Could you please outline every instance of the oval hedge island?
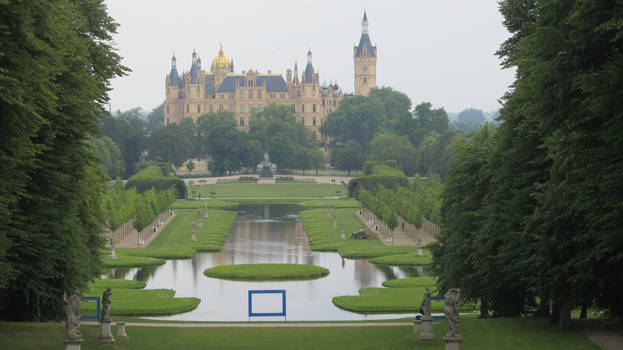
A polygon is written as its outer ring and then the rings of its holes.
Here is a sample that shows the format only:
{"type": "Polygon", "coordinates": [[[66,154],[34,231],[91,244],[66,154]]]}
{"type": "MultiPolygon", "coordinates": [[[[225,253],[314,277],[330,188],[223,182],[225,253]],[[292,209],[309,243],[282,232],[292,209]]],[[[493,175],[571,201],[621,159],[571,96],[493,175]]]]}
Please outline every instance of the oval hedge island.
{"type": "Polygon", "coordinates": [[[210,268],[205,270],[204,273],[207,277],[222,279],[244,281],[272,281],[295,280],[306,280],[322,278],[329,274],[329,270],[319,266],[304,264],[241,264],[237,265],[223,265],[210,268]]]}

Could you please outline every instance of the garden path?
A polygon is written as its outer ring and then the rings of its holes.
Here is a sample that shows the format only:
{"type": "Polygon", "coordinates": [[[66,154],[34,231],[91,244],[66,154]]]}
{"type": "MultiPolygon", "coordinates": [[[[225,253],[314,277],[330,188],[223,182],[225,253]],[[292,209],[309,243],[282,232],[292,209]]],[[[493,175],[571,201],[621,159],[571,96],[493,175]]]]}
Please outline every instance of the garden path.
{"type": "Polygon", "coordinates": [[[602,350],[619,350],[623,349],[623,335],[611,330],[600,327],[599,323],[594,320],[573,320],[573,324],[576,330],[577,330],[583,334],[590,340],[602,348],[602,350]]]}
{"type": "MultiPolygon", "coordinates": [[[[146,227],[143,232],[144,243],[143,247],[147,247],[158,235],[176,215],[174,211],[174,215],[169,215],[166,213],[164,221],[162,226],[157,226],[158,221],[160,218],[160,216],[154,220],[154,222],[146,227]],[[157,228],[156,232],[153,232],[153,227],[156,226],[157,228]]],[[[133,229],[123,240],[116,244],[116,248],[140,248],[138,245],[138,233],[136,229],[133,229]]]]}

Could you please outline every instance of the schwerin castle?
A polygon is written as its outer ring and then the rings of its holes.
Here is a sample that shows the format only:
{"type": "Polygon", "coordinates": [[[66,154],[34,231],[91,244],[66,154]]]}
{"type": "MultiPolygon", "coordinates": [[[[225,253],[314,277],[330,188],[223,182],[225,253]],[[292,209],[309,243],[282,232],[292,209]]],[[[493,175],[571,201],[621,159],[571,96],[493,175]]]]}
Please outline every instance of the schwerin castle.
{"type": "MultiPolygon", "coordinates": [[[[319,75],[312,65],[312,51],[307,52],[307,65],[299,77],[298,66],[296,62],[293,70],[287,69],[285,81],[281,74],[261,73],[251,70],[239,74],[235,73],[233,59],[226,58],[221,45],[218,55],[212,62],[208,71],[202,70],[200,58],[193,51],[190,71],[179,74],[176,67],[176,59],[173,55],[171,72],[166,77],[166,98],[164,102],[164,125],[180,122],[184,117],[196,119],[202,114],[221,111],[232,111],[240,129],[248,131],[251,113],[271,104],[289,105],[296,114],[297,119],[319,136],[319,129],[328,115],[337,109],[343,96],[342,90],[336,83],[320,85],[319,75]]],[[[376,87],[376,69],[377,51],[376,46],[372,46],[368,31],[367,15],[364,10],[361,38],[358,45],[353,48],[354,66],[354,81],[355,95],[367,95],[372,87],[376,87]]]]}

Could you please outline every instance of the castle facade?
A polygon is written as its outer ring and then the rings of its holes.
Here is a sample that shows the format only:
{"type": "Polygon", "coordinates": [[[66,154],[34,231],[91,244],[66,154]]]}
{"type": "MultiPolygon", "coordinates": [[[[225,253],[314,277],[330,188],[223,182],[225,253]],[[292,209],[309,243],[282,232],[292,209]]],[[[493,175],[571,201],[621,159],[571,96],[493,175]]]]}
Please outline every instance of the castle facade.
{"type": "MultiPolygon", "coordinates": [[[[250,115],[255,111],[260,111],[266,106],[273,104],[290,106],[299,121],[320,137],[319,129],[328,115],[337,109],[344,95],[337,83],[321,84],[318,72],[313,67],[311,50],[307,54],[307,64],[299,76],[298,65],[295,61],[294,70],[287,69],[285,80],[281,74],[263,73],[250,69],[239,74],[234,72],[234,61],[225,57],[222,44],[218,54],[207,70],[202,69],[200,57],[193,51],[190,71],[178,74],[175,55],[173,56],[171,69],[165,80],[166,97],[164,103],[164,124],[177,123],[188,117],[195,119],[206,113],[225,111],[232,112],[240,129],[249,131],[250,115]]],[[[376,86],[376,46],[372,46],[368,33],[368,23],[365,11],[362,23],[362,33],[359,45],[354,47],[355,85],[355,94],[367,95],[370,89],[376,86]]]]}

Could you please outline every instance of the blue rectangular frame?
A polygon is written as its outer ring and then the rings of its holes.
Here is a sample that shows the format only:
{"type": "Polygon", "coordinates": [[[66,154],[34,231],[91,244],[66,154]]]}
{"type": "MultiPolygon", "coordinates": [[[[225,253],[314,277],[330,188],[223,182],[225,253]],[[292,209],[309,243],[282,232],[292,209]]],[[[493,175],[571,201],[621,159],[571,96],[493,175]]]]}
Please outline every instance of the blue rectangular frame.
{"type": "Polygon", "coordinates": [[[257,316],[286,316],[286,290],[248,290],[248,317],[257,316]],[[282,313],[252,313],[252,294],[282,294],[282,313]]]}
{"type": "Polygon", "coordinates": [[[96,301],[96,315],[94,316],[82,316],[81,319],[82,320],[88,321],[99,320],[100,316],[100,297],[82,297],[81,300],[86,301],[96,301]]]}

